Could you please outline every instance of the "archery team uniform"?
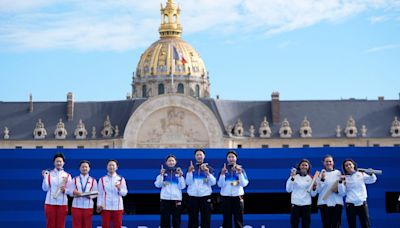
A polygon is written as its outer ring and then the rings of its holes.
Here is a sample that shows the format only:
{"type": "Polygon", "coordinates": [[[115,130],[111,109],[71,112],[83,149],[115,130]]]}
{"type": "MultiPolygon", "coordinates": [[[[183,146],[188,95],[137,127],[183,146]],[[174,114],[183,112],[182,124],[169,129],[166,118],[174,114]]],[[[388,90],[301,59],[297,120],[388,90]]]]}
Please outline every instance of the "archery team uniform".
{"type": "Polygon", "coordinates": [[[172,227],[179,228],[181,223],[182,196],[182,191],[186,186],[185,180],[183,176],[179,177],[179,176],[176,172],[176,167],[170,168],[169,166],[165,171],[164,175],[158,175],[154,183],[157,188],[161,188],[160,199],[161,228],[167,228],[171,227],[171,214],[172,216],[172,227]]]}
{"type": "Polygon", "coordinates": [[[218,185],[221,189],[220,193],[222,197],[223,223],[224,228],[232,228],[232,216],[233,214],[235,227],[243,227],[244,201],[243,197],[244,193],[244,188],[248,185],[249,181],[246,174],[244,170],[239,174],[233,169],[233,165],[227,165],[227,173],[219,175],[218,185]]]}
{"type": "Polygon", "coordinates": [[[45,208],[46,224],[46,228],[64,228],[68,211],[68,201],[67,194],[70,194],[69,189],[70,184],[71,186],[71,175],[62,169],[61,170],[53,169],[43,178],[42,187],[43,191],[47,192],[46,196],[44,210],[45,208]],[[59,190],[62,185],[66,188],[64,193],[59,190]]]}
{"type": "Polygon", "coordinates": [[[123,205],[123,201],[122,196],[126,196],[127,192],[128,192],[126,182],[124,178],[114,173],[112,176],[108,175],[104,176],[99,179],[98,186],[98,192],[99,192],[98,196],[97,205],[103,207],[103,210],[101,211],[102,223],[102,228],[110,228],[110,224],[113,223],[113,228],[121,228],[122,226],[123,205]],[[121,184],[121,189],[119,192],[116,186],[117,184],[121,184]]]}
{"type": "Polygon", "coordinates": [[[186,183],[188,186],[187,192],[189,196],[188,209],[189,221],[188,228],[198,228],[199,226],[198,215],[200,210],[201,216],[201,224],[200,222],[202,228],[209,228],[211,224],[211,213],[212,205],[211,196],[212,190],[211,186],[216,185],[216,179],[213,175],[213,171],[212,167],[208,166],[210,175],[209,173],[208,177],[205,172],[200,169],[200,163],[197,163],[194,167],[194,172],[188,172],[186,176],[186,183]]]}
{"type": "MultiPolygon", "coordinates": [[[[71,211],[73,228],[92,228],[92,221],[93,209],[94,205],[92,197],[74,197],[73,199],[71,211]]],[[[97,184],[96,180],[88,175],[84,176],[81,174],[78,176],[73,178],[72,183],[71,196],[73,196],[73,190],[77,190],[78,192],[85,193],[95,191],[97,191],[97,184]]]]}
{"type": "Polygon", "coordinates": [[[348,226],[351,228],[356,227],[356,217],[359,216],[360,223],[363,228],[370,227],[369,215],[368,210],[367,199],[367,195],[366,184],[371,184],[376,182],[377,178],[374,174],[370,175],[363,172],[359,172],[357,171],[350,175],[346,175],[346,179],[345,183],[340,183],[338,189],[340,193],[346,194],[346,210],[348,226]]]}
{"type": "Polygon", "coordinates": [[[317,193],[319,194],[318,199],[318,206],[320,210],[322,223],[324,228],[337,228],[341,227],[341,218],[343,207],[343,198],[344,194],[340,194],[337,192],[331,192],[329,196],[324,198],[324,196],[330,192],[333,185],[335,185],[340,178],[341,174],[340,170],[334,170],[330,171],[325,171],[325,178],[319,180],[317,188],[317,193]]]}
{"type": "Polygon", "coordinates": [[[292,206],[290,219],[292,228],[294,227],[298,228],[301,218],[302,226],[304,228],[310,227],[311,219],[311,197],[316,196],[317,192],[313,190],[310,192],[308,192],[313,178],[309,175],[302,176],[299,174],[295,174],[297,175],[293,177],[289,177],[286,183],[286,191],[291,193],[291,202],[292,206]]]}

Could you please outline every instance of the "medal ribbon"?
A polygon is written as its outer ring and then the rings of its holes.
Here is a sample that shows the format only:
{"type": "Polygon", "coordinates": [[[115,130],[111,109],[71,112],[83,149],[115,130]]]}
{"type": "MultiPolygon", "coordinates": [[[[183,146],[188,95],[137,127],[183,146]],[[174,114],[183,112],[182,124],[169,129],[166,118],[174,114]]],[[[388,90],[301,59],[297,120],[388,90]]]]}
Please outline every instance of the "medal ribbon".
{"type": "Polygon", "coordinates": [[[86,183],[83,187],[82,178],[83,177],[79,176],[82,190],[83,193],[86,192],[86,188],[89,180],[89,175],[87,178],[86,183]]]}

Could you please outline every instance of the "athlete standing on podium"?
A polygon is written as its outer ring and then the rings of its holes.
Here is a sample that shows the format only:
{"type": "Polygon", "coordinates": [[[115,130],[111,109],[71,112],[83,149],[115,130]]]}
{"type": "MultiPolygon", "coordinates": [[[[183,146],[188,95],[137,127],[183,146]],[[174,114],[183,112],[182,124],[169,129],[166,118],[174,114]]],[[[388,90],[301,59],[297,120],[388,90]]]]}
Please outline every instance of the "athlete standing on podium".
{"type": "Polygon", "coordinates": [[[73,178],[72,183],[72,187],[71,191],[74,198],[72,203],[72,207],[71,211],[73,228],[92,228],[93,203],[93,198],[98,196],[82,196],[81,197],[82,193],[87,193],[97,191],[97,181],[93,177],[89,176],[90,166],[90,162],[85,160],[80,162],[80,175],[73,178]]]}
{"type": "Polygon", "coordinates": [[[236,228],[243,227],[244,201],[243,197],[244,193],[244,188],[248,185],[249,181],[246,174],[244,170],[241,166],[237,164],[237,153],[231,149],[226,155],[228,164],[227,166],[225,162],[219,177],[218,185],[221,189],[220,193],[222,198],[223,222],[223,228],[232,228],[232,214],[234,218],[234,224],[236,228]]]}
{"type": "Polygon", "coordinates": [[[323,164],[324,168],[321,172],[320,179],[317,187],[318,199],[318,206],[320,210],[321,218],[324,228],[341,228],[341,218],[343,207],[343,194],[339,194],[337,188],[338,182],[341,177],[341,171],[334,169],[334,161],[332,155],[326,155],[323,159],[323,164]]]}
{"type": "Polygon", "coordinates": [[[172,218],[172,228],[179,228],[181,223],[182,197],[182,191],[186,186],[184,177],[181,168],[175,166],[177,162],[174,155],[171,154],[166,157],[165,163],[167,167],[166,166],[165,170],[163,165],[161,165],[160,174],[156,177],[156,181],[154,183],[157,188],[161,188],[160,199],[160,209],[161,219],[160,223],[161,228],[171,228],[171,216],[172,218]]]}
{"type": "Polygon", "coordinates": [[[290,220],[292,228],[298,228],[301,221],[302,228],[309,228],[311,223],[311,207],[312,199],[310,199],[316,195],[316,183],[312,184],[313,179],[310,175],[311,163],[306,159],[302,159],[297,165],[296,169],[293,169],[286,183],[286,191],[291,193],[291,202],[292,206],[290,220]]]}
{"type": "Polygon", "coordinates": [[[64,171],[63,167],[65,163],[65,158],[62,153],[58,153],[54,155],[53,162],[55,167],[52,171],[43,170],[42,173],[43,178],[42,185],[42,189],[47,192],[45,201],[45,205],[46,227],[49,228],[64,228],[68,211],[68,201],[67,194],[70,194],[69,189],[70,184],[71,186],[71,175],[64,171]]]}
{"type": "Polygon", "coordinates": [[[367,200],[367,193],[366,184],[372,184],[376,182],[377,178],[372,169],[368,169],[365,173],[358,170],[357,165],[355,161],[351,159],[344,160],[342,165],[343,171],[345,175],[339,183],[338,189],[340,193],[346,194],[346,213],[347,217],[348,227],[352,228],[356,228],[356,219],[358,216],[362,228],[367,228],[371,227],[370,223],[367,200]]]}
{"type": "Polygon", "coordinates": [[[202,228],[207,228],[211,227],[211,219],[212,199],[211,201],[212,186],[216,184],[216,179],[213,175],[213,169],[207,164],[209,163],[204,163],[205,155],[205,151],[201,149],[197,149],[194,153],[195,153],[196,164],[194,165],[191,160],[186,177],[186,183],[188,186],[187,192],[189,196],[188,209],[189,222],[188,227],[191,228],[198,228],[199,226],[198,216],[200,211],[201,217],[201,224],[200,222],[202,228]]]}
{"type": "Polygon", "coordinates": [[[127,187],[125,179],[116,173],[118,166],[118,162],[115,160],[109,160],[107,163],[107,175],[101,177],[98,183],[98,189],[99,193],[97,203],[97,211],[101,212],[102,222],[102,228],[110,228],[112,223],[114,228],[122,228],[122,219],[124,207],[123,206],[123,201],[122,197],[127,195],[127,187]]]}

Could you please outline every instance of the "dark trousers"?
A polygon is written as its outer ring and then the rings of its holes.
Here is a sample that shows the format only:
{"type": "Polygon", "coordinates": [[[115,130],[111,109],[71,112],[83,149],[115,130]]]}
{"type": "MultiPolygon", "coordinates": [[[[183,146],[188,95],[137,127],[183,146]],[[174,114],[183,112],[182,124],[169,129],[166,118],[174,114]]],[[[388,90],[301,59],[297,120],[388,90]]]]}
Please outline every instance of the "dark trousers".
{"type": "Polygon", "coordinates": [[[221,197],[222,201],[223,221],[223,228],[232,228],[232,216],[233,214],[235,228],[242,228],[243,226],[244,203],[243,196],[230,197],[228,196],[223,196],[221,197]]]}
{"type": "Polygon", "coordinates": [[[364,228],[369,228],[370,226],[369,215],[368,210],[368,206],[366,202],[364,202],[364,204],[360,206],[355,206],[354,204],[350,203],[346,203],[346,208],[347,220],[349,228],[356,228],[356,217],[358,216],[360,221],[361,227],[364,228]]]}
{"type": "Polygon", "coordinates": [[[291,219],[291,227],[293,228],[297,228],[299,227],[300,219],[301,219],[302,228],[308,228],[310,227],[311,219],[311,206],[309,205],[302,206],[292,205],[291,214],[290,221],[291,219]]]}
{"type": "Polygon", "coordinates": [[[160,203],[161,224],[160,225],[161,228],[170,228],[171,226],[171,215],[172,217],[172,227],[175,228],[179,228],[181,223],[181,210],[182,206],[181,205],[181,201],[173,200],[161,200],[160,203]]]}
{"type": "Polygon", "coordinates": [[[326,205],[320,205],[319,207],[322,221],[323,225],[324,228],[340,228],[341,226],[341,218],[343,207],[342,205],[338,204],[337,205],[330,207],[329,207],[326,205]]]}
{"type": "Polygon", "coordinates": [[[188,227],[191,228],[198,228],[199,226],[199,221],[198,217],[200,212],[201,216],[201,220],[200,225],[203,228],[210,228],[211,226],[211,215],[212,205],[211,198],[210,196],[198,197],[189,196],[188,207],[188,214],[189,218],[188,227]]]}

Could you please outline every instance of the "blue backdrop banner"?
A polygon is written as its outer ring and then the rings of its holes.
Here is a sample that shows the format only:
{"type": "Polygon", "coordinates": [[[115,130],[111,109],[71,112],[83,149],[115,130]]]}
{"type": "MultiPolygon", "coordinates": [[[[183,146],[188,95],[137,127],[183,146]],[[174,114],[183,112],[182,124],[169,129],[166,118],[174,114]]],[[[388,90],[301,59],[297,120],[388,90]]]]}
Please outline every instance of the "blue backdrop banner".
{"type": "MultiPolygon", "coordinates": [[[[168,154],[174,154],[178,160],[177,166],[182,167],[185,172],[191,161],[195,162],[193,149],[0,149],[0,164],[0,227],[45,227],[45,217],[43,212],[45,193],[41,188],[42,179],[41,170],[54,168],[52,159],[55,152],[62,152],[66,157],[65,170],[75,177],[79,174],[79,162],[84,159],[92,162],[90,175],[97,178],[106,174],[106,164],[108,159],[117,159],[120,165],[118,173],[126,179],[130,194],[144,194],[159,193],[159,189],[154,187],[154,181],[159,172],[160,166],[168,154]]],[[[366,168],[370,167],[383,170],[383,175],[379,175],[377,183],[367,186],[369,207],[372,227],[400,227],[400,213],[388,211],[388,203],[398,207],[397,197],[393,197],[396,202],[388,201],[388,194],[397,195],[400,191],[400,181],[398,171],[400,164],[400,147],[379,147],[359,148],[355,147],[341,148],[327,147],[329,148],[293,148],[261,149],[236,149],[239,157],[238,163],[243,165],[250,181],[245,193],[285,193],[285,184],[291,168],[295,166],[300,159],[305,158],[309,159],[312,165],[312,173],[322,169],[322,157],[328,153],[334,156],[336,168],[341,170],[341,164],[344,159],[351,158],[357,162],[359,167],[366,168]]],[[[245,223],[250,227],[290,227],[289,214],[245,214],[245,223]]],[[[144,215],[134,215],[124,215],[124,226],[129,227],[158,227],[159,219],[158,214],[144,215]]],[[[226,161],[226,154],[229,149],[206,149],[206,161],[218,172],[226,161]]],[[[320,215],[315,212],[312,216],[312,227],[321,227],[320,215]]],[[[219,227],[222,223],[222,217],[219,213],[212,217],[214,227],[219,227]]],[[[100,218],[97,214],[93,219],[95,227],[100,225],[100,218]]],[[[187,215],[182,216],[182,225],[187,226],[187,215]]],[[[342,218],[343,227],[347,227],[345,213],[344,211],[342,218]]],[[[71,219],[68,215],[67,227],[71,227],[71,219]]],[[[219,188],[215,186],[213,190],[215,194],[219,192],[219,188]]],[[[263,203],[259,202],[261,208],[263,203]]]]}

